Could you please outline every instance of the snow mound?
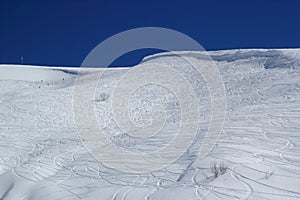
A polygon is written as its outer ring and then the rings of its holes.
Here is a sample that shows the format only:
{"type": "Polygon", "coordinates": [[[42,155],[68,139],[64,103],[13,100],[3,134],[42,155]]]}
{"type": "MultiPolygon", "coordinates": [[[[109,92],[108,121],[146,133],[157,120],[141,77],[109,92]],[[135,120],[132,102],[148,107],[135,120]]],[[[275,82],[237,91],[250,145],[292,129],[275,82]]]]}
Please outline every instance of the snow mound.
{"type": "Polygon", "coordinates": [[[9,80],[30,81],[56,81],[69,78],[73,75],[76,75],[76,72],[70,68],[48,67],[26,66],[28,65],[0,65],[0,80],[9,80]]]}
{"type": "MultiPolygon", "coordinates": [[[[300,67],[300,54],[298,49],[270,49],[272,50],[264,49],[241,49],[239,50],[233,50],[213,51],[209,53],[212,59],[217,62],[231,62],[244,60],[250,62],[256,59],[265,60],[263,65],[266,69],[277,68],[291,68],[300,67]]],[[[146,62],[150,60],[164,57],[168,57],[173,56],[175,57],[179,55],[184,56],[196,58],[200,60],[206,59],[206,56],[200,52],[190,52],[180,52],[162,53],[149,56],[145,57],[142,62],[146,62]]]]}

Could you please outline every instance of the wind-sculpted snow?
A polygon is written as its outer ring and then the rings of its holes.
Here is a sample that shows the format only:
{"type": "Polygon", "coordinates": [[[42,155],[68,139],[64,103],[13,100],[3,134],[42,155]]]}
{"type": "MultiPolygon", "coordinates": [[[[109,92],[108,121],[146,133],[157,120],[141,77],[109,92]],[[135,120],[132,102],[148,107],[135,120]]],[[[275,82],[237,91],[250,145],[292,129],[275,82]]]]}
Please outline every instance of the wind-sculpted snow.
{"type": "MultiPolygon", "coordinates": [[[[142,61],[148,64],[160,63],[168,65],[182,75],[196,91],[200,113],[200,129],[193,142],[175,162],[158,170],[146,172],[123,172],[110,167],[93,156],[84,146],[77,129],[73,108],[74,82],[80,76],[84,87],[88,87],[90,82],[99,69],[88,69],[80,70],[73,68],[56,68],[13,66],[0,66],[6,72],[0,75],[0,199],[11,200],[25,199],[29,200],[80,199],[110,199],[114,200],[167,199],[177,200],[186,199],[300,199],[300,50],[251,50],[233,50],[209,52],[220,70],[226,90],[227,111],[224,129],[217,143],[205,158],[199,158],[198,153],[204,134],[208,128],[211,115],[211,105],[209,92],[204,81],[188,63],[175,54],[202,60],[201,52],[189,52],[163,53],[147,57],[142,61]]],[[[131,137],[120,129],[114,119],[111,107],[112,93],[121,77],[130,70],[125,68],[114,68],[105,70],[97,85],[95,97],[91,99],[81,99],[82,106],[93,105],[99,131],[125,151],[142,152],[149,152],[160,148],[171,140],[176,129],[180,126],[181,108],[179,101],[174,92],[161,85],[151,84],[139,88],[129,99],[128,114],[131,120],[141,127],[146,127],[153,122],[149,113],[153,105],[159,105],[166,110],[165,125],[160,133],[146,140],[135,137],[131,137]]],[[[120,166],[124,158],[113,158],[120,166]]],[[[88,121],[79,123],[88,128],[88,121]]]]}
{"type": "MultiPolygon", "coordinates": [[[[239,60],[246,60],[250,61],[254,59],[256,60],[260,60],[265,63],[263,65],[266,69],[275,68],[294,68],[300,66],[299,51],[291,49],[287,50],[246,50],[240,49],[242,50],[235,50],[219,51],[211,52],[211,56],[214,61],[221,62],[233,62],[239,60]]],[[[208,58],[204,54],[197,52],[177,52],[181,55],[192,57],[196,58],[200,60],[204,60],[208,58]]],[[[165,57],[176,57],[176,54],[164,53],[160,53],[162,54],[157,54],[149,56],[143,59],[143,63],[144,62],[154,59],[165,57]]]]}

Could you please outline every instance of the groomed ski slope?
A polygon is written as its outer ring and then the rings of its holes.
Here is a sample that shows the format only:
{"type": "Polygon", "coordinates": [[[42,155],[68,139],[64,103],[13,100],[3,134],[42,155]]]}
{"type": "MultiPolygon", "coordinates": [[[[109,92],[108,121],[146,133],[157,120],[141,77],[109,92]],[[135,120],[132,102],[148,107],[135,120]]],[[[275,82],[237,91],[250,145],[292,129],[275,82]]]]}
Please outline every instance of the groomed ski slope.
{"type": "MultiPolygon", "coordinates": [[[[176,200],[210,199],[289,200],[300,199],[300,49],[286,49],[268,50],[251,49],[247,50],[229,50],[209,52],[219,69],[225,85],[227,107],[224,128],[219,140],[211,152],[203,160],[197,157],[197,141],[174,163],[162,169],[147,173],[139,173],[119,172],[96,160],[83,145],[74,120],[73,105],[74,82],[79,76],[86,80],[82,83],[88,85],[96,72],[103,69],[83,69],[55,67],[0,65],[0,200],[52,200],[56,199],[115,200],[138,200],[142,199],[157,200],[163,199],[176,200]],[[222,172],[215,176],[214,165],[222,172]]],[[[130,68],[111,68],[106,70],[96,89],[95,99],[83,99],[82,104],[94,104],[100,134],[104,134],[118,145],[130,151],[153,148],[153,146],[168,142],[168,136],[155,138],[150,142],[138,142],[136,146],[126,143],[128,136],[117,128],[111,113],[111,93],[122,75],[127,73],[130,68]]],[[[133,120],[140,126],[151,123],[147,114],[150,104],[144,101],[146,97],[156,104],[161,104],[169,113],[165,132],[176,127],[180,121],[180,107],[174,94],[166,88],[158,85],[148,85],[136,91],[129,103],[129,111],[133,120]]],[[[201,128],[199,134],[203,134],[207,129],[211,113],[209,93],[201,77],[195,75],[187,64],[171,53],[163,53],[146,57],[142,63],[163,63],[183,74],[196,91],[199,100],[201,128]]],[[[201,52],[176,52],[180,55],[202,60],[201,52]]]]}

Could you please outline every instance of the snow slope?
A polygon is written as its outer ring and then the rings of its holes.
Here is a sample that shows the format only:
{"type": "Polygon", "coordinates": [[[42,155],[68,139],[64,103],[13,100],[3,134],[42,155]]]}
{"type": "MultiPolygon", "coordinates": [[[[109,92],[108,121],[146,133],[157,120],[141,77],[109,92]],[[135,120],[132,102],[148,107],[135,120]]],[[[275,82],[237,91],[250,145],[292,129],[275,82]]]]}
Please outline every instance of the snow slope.
{"type": "MultiPolygon", "coordinates": [[[[83,145],[74,119],[73,104],[74,81],[80,76],[86,86],[95,78],[94,74],[104,69],[80,69],[72,68],[5,65],[0,65],[0,199],[10,200],[27,199],[35,200],[72,199],[111,199],[115,200],[128,199],[248,199],[300,199],[300,49],[288,49],[268,50],[250,49],[248,50],[229,50],[209,52],[219,69],[226,89],[227,111],[224,129],[216,146],[203,160],[196,156],[201,135],[207,130],[211,113],[209,92],[200,76],[195,76],[192,67],[171,53],[162,53],[146,57],[142,63],[157,63],[166,64],[183,75],[196,90],[200,112],[201,124],[198,137],[195,142],[178,160],[162,169],[146,173],[132,173],[115,170],[96,160],[83,145]],[[215,177],[214,164],[217,170],[225,169],[215,177]]],[[[167,111],[166,127],[162,130],[164,134],[147,142],[142,140],[127,143],[128,135],[119,130],[113,118],[110,105],[112,92],[119,80],[130,69],[122,68],[113,68],[106,70],[97,85],[95,99],[83,99],[82,104],[93,104],[100,132],[116,143],[129,151],[139,150],[143,151],[152,150],[168,142],[172,136],[168,134],[177,127],[180,120],[180,106],[174,94],[167,88],[157,85],[148,85],[135,92],[129,103],[129,112],[133,121],[141,127],[151,124],[151,117],[147,114],[152,104],[161,104],[167,111]],[[144,99],[151,99],[151,104],[144,99]]],[[[200,60],[204,58],[201,52],[176,52],[180,55],[200,60]]]]}

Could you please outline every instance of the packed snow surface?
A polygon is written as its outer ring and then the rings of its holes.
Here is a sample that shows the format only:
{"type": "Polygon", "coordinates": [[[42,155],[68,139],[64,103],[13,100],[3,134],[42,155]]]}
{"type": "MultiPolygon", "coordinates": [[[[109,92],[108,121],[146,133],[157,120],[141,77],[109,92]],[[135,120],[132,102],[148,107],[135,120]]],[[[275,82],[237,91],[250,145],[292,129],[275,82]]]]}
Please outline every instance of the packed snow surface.
{"type": "MultiPolygon", "coordinates": [[[[292,200],[300,199],[300,49],[263,50],[251,49],[249,50],[229,50],[208,52],[219,68],[226,91],[226,116],[223,130],[217,143],[205,158],[198,158],[197,152],[202,136],[208,128],[211,112],[209,92],[202,78],[195,73],[190,65],[172,53],[162,53],[146,57],[141,63],[160,63],[168,66],[184,76],[194,89],[197,96],[200,111],[200,129],[196,140],[177,161],[159,170],[140,173],[119,171],[109,167],[93,156],[84,145],[77,128],[78,123],[74,119],[73,101],[74,84],[79,77],[86,86],[95,78],[94,74],[105,69],[49,67],[6,65],[0,65],[0,200],[53,200],[57,199],[118,200],[162,199],[179,200],[206,199],[248,199],[257,200],[264,199],[275,200],[279,199],[292,200]]],[[[111,113],[111,95],[120,78],[130,70],[130,68],[107,68],[96,87],[94,99],[82,99],[82,104],[93,105],[98,124],[99,134],[103,134],[118,146],[129,151],[150,151],[168,142],[173,137],[169,133],[176,129],[180,120],[180,105],[175,95],[168,88],[155,84],[143,86],[133,94],[128,104],[128,112],[132,121],[140,127],[145,127],[151,123],[151,117],[147,114],[152,104],[160,104],[167,112],[165,126],[160,134],[150,140],[139,140],[127,143],[129,136],[118,128],[111,113]]],[[[200,61],[204,59],[203,52],[176,52],[182,56],[193,58],[200,61]]],[[[120,158],[119,165],[123,164],[120,158]]]]}

